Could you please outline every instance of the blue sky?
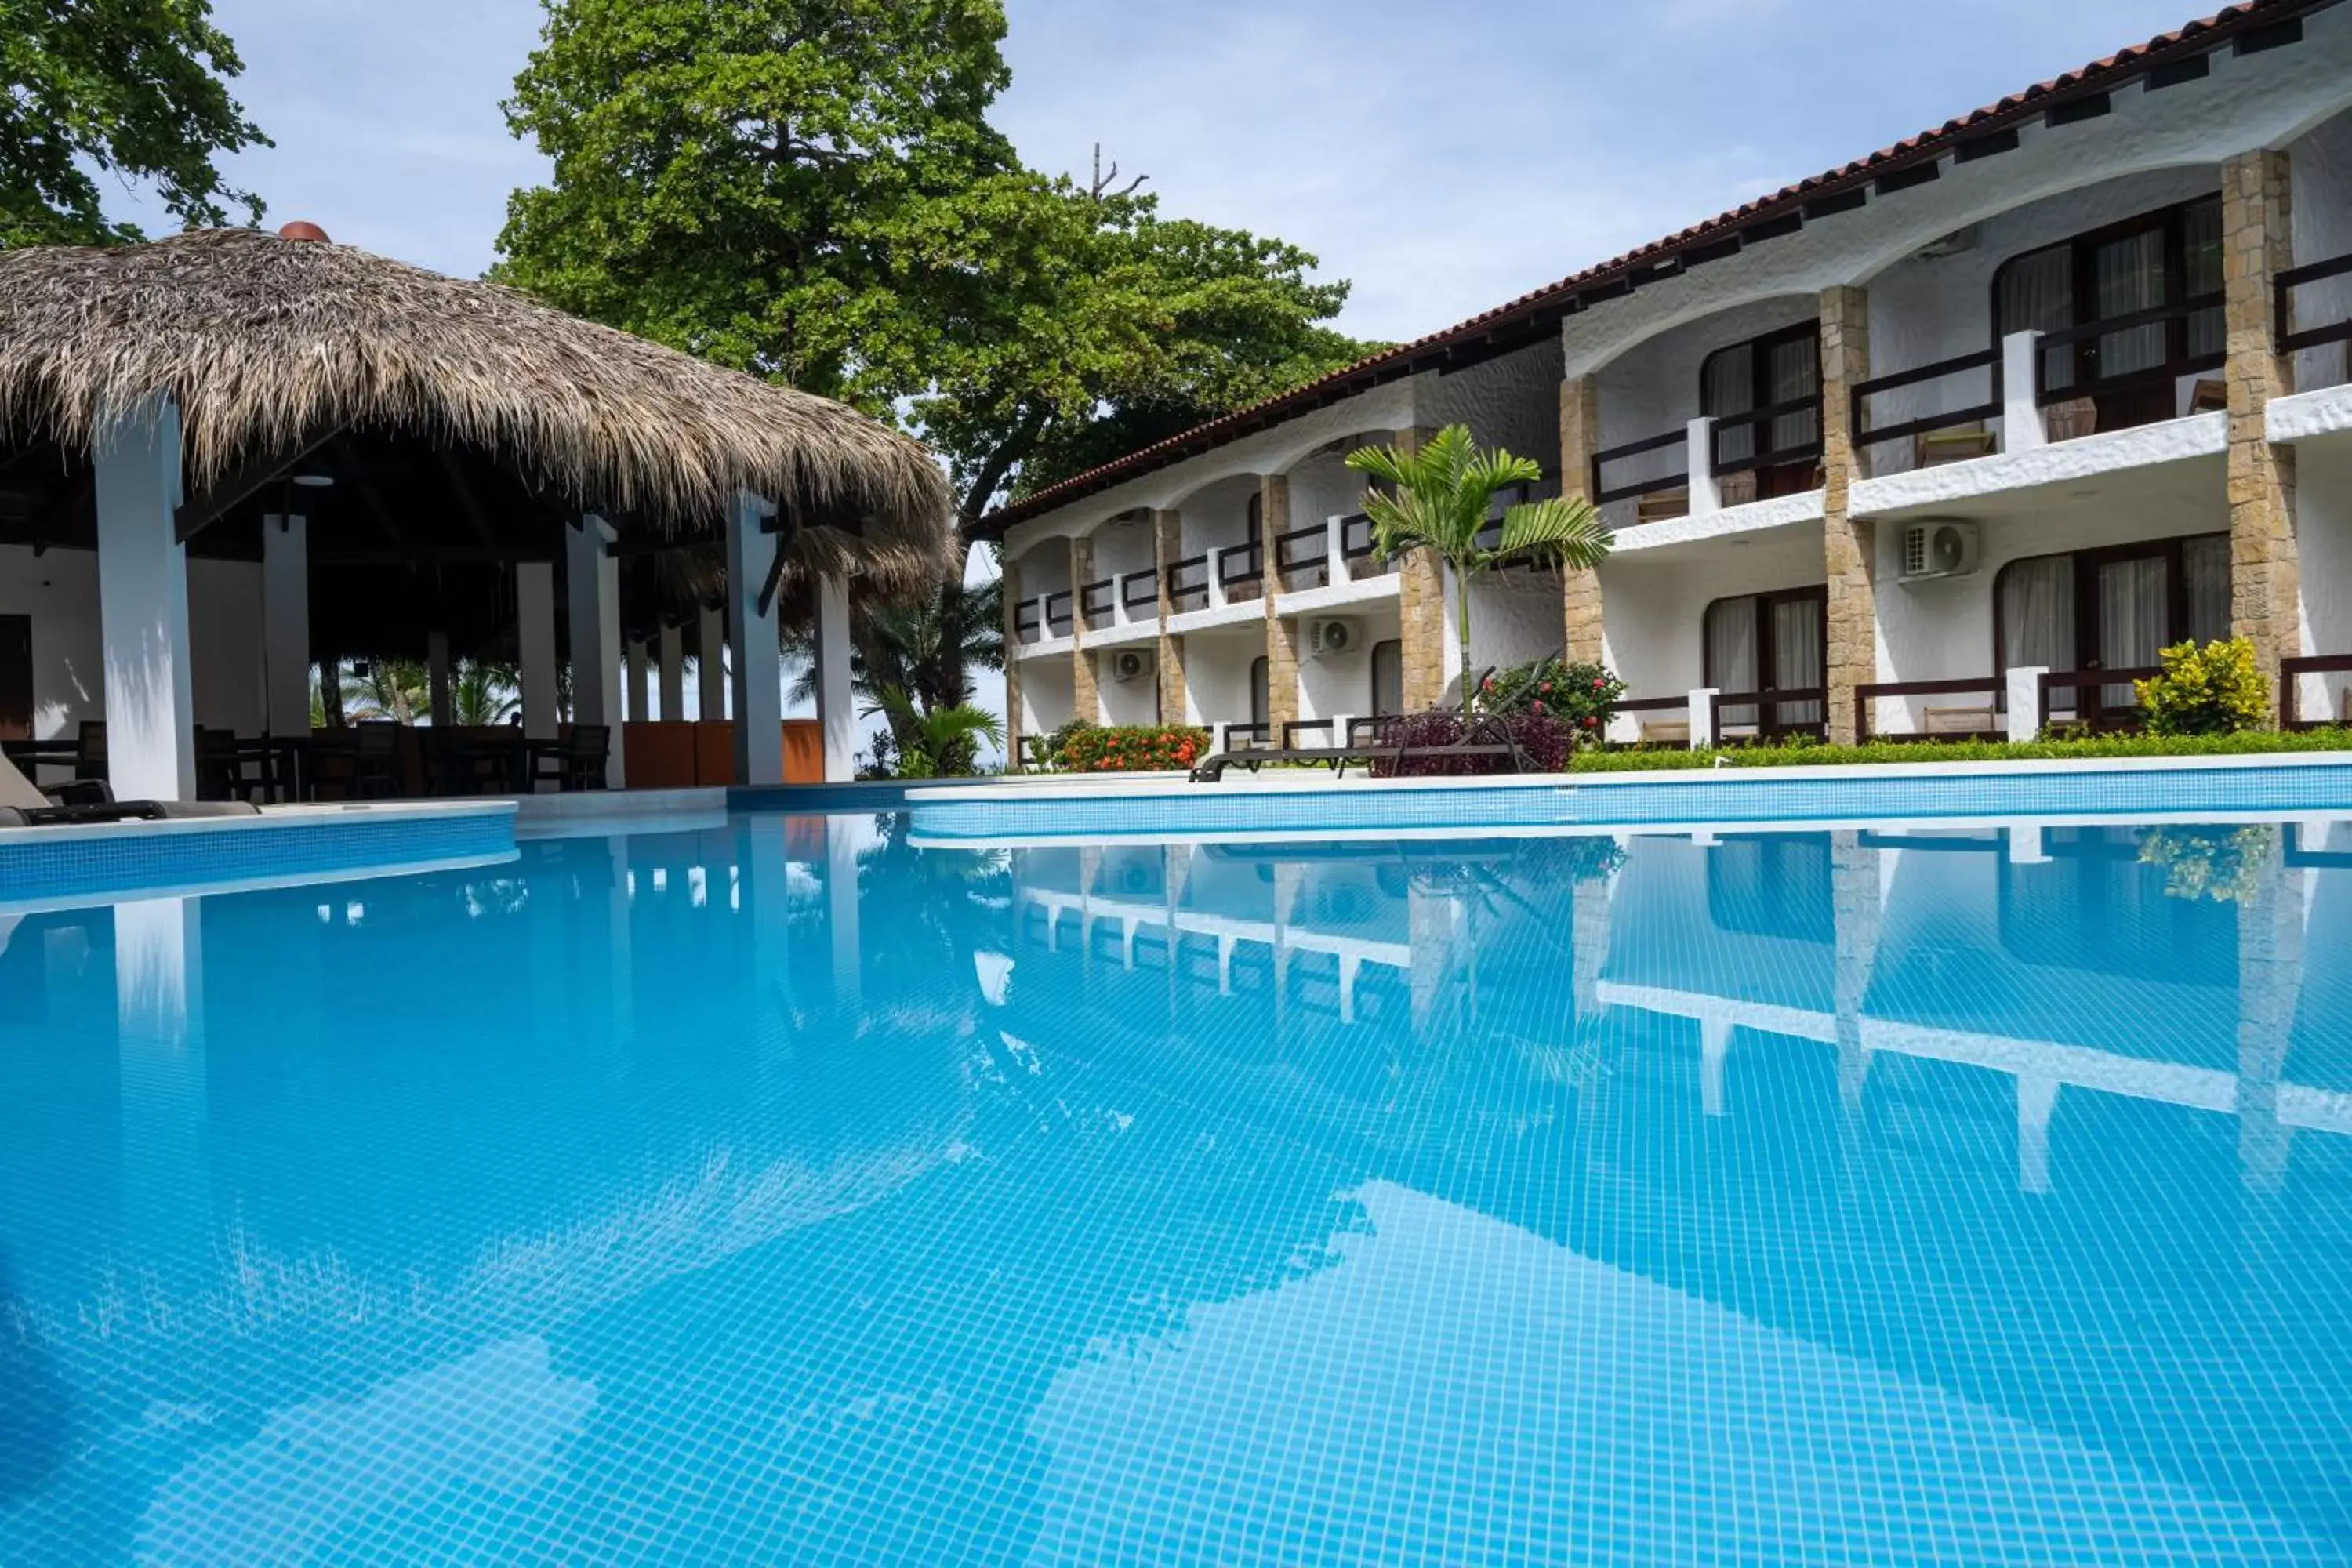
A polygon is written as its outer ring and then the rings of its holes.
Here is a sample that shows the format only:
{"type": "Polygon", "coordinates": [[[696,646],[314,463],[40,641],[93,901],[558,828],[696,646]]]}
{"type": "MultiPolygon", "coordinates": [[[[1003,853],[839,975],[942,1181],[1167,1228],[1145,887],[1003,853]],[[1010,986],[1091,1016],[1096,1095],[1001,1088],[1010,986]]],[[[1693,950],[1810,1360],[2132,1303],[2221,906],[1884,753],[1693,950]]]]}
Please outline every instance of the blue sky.
{"type": "MultiPolygon", "coordinates": [[[[1013,83],[995,115],[1029,163],[1053,172],[1083,170],[1097,142],[1127,171],[1145,174],[1169,211],[1289,238],[1356,287],[1341,325],[1365,338],[1411,339],[2190,19],[2197,0],[1977,0],[1962,13],[1899,0],[1459,0],[1436,6],[1390,0],[1009,0],[1013,83]]],[[[308,217],[341,240],[463,276],[488,267],[510,190],[543,177],[544,163],[508,135],[499,105],[536,38],[541,11],[519,0],[214,0],[247,67],[235,90],[277,145],[235,160],[235,177],[265,196],[271,224],[308,217]]],[[[152,225],[161,218],[129,193],[118,206],[152,225]]],[[[1002,684],[989,680],[982,699],[1001,708],[1002,684]]]]}

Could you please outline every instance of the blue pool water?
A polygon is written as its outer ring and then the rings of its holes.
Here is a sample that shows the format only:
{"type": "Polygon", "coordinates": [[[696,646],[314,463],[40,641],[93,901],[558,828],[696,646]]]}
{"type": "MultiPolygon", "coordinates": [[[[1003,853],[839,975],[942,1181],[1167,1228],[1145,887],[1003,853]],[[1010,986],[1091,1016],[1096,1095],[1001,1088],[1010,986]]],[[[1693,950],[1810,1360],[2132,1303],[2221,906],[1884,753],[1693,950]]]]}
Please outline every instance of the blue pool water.
{"type": "Polygon", "coordinates": [[[491,869],[0,917],[0,1560],[8,1563],[2341,1563],[2352,1552],[2352,831],[2287,826],[1507,840],[1311,848],[1057,846],[995,854],[913,849],[898,819],[747,817],[706,832],[536,844],[491,869]]]}

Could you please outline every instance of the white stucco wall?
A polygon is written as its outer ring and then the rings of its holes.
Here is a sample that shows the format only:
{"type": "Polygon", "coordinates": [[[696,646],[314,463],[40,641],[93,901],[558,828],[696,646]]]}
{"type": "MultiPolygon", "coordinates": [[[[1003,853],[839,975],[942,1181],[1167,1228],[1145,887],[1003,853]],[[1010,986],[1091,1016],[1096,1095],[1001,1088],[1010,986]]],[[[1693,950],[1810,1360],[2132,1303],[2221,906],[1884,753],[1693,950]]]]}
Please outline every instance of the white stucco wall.
{"type": "Polygon", "coordinates": [[[1024,734],[1042,735],[1058,727],[1074,717],[1074,678],[1068,659],[1040,658],[1022,664],[1019,678],[1022,710],[1020,729],[1024,734]]]}
{"type": "Polygon", "coordinates": [[[1126,518],[1110,522],[1095,535],[1094,569],[1097,579],[1114,578],[1154,568],[1156,550],[1153,528],[1148,518],[1126,518]]]}
{"type": "Polygon", "coordinates": [[[1613,558],[1600,568],[1603,597],[1604,662],[1628,682],[1630,699],[1677,697],[1701,685],[1704,675],[1704,616],[1706,606],[1717,599],[1756,593],[1819,585],[1826,580],[1822,542],[1818,526],[1757,537],[1737,549],[1718,544],[1666,560],[1625,556],[1613,558]]]}
{"type": "Polygon", "coordinates": [[[1550,341],[1447,374],[1422,377],[1415,395],[1416,424],[1432,430],[1454,424],[1466,424],[1482,447],[1504,447],[1517,456],[1536,458],[1548,473],[1557,474],[1559,459],[1559,390],[1563,354],[1558,341],[1550,341]]]}
{"type": "Polygon", "coordinates": [[[1367,717],[1372,713],[1370,653],[1373,645],[1400,637],[1400,615],[1394,601],[1300,617],[1298,716],[1305,721],[1343,715],[1352,718],[1367,717]],[[1358,636],[1350,650],[1342,656],[1309,657],[1307,645],[1307,621],[1341,618],[1354,624],[1358,636]]]}
{"type": "Polygon", "coordinates": [[[0,545],[0,614],[30,616],[35,691],[35,731],[37,738],[72,738],[82,721],[102,719],[104,682],[95,552],[55,549],[37,557],[29,548],[0,545]]]}
{"type": "MultiPolygon", "coordinates": [[[[2294,254],[2298,266],[2352,254],[2352,112],[2336,115],[2289,147],[2294,254]]],[[[2352,275],[2305,285],[2294,296],[2301,325],[2308,326],[2352,320],[2352,275]]],[[[2296,357],[2296,386],[2302,390],[2340,384],[2352,377],[2346,355],[2352,345],[2338,343],[2304,352],[2296,357]]]]}
{"type": "MultiPolygon", "coordinates": [[[[1127,683],[1113,679],[1113,660],[1120,649],[1108,649],[1088,655],[1097,660],[1096,673],[1102,722],[1112,724],[1150,724],[1159,721],[1157,667],[1127,683]]],[[[1142,652],[1156,660],[1156,649],[1147,646],[1131,651],[1142,652]]]]}
{"type": "Polygon", "coordinates": [[[1486,574],[1472,584],[1471,663],[1474,670],[1510,667],[1557,655],[1562,650],[1565,630],[1561,580],[1557,571],[1510,571],[1486,574]]]}
{"type": "Polygon", "coordinates": [[[1248,721],[1251,716],[1249,672],[1253,660],[1265,655],[1264,626],[1259,624],[1229,631],[1189,634],[1184,640],[1188,722],[1205,726],[1248,721]]]}
{"type": "MultiPolygon", "coordinates": [[[[1994,674],[1994,587],[2000,568],[2012,560],[2124,542],[2228,531],[2223,460],[2208,458],[2167,466],[2160,473],[2133,476],[2136,482],[2095,487],[2084,493],[2047,491],[2016,504],[1968,518],[1980,529],[1980,570],[1968,576],[1906,584],[1898,581],[1905,522],[1889,519],[1877,525],[1878,678],[1882,682],[1958,679],[1994,674]]],[[[1922,706],[1969,705],[1965,697],[1883,700],[1877,727],[1888,731],[1916,728],[1922,706]]]]}
{"type": "MultiPolygon", "coordinates": [[[[2303,603],[2303,652],[2333,655],[2352,654],[2352,435],[2303,443],[2297,448],[2298,477],[2297,523],[2303,603]]],[[[2306,716],[2344,715],[2344,698],[2352,676],[2306,677],[2301,695],[2306,716]]]]}
{"type": "MultiPolygon", "coordinates": [[[[0,545],[0,615],[26,615],[32,621],[36,734],[40,738],[72,738],[82,721],[104,719],[104,678],[100,628],[97,555],[86,550],[55,549],[37,557],[29,548],[0,545]]],[[[267,725],[263,678],[263,616],[260,567],[254,563],[196,559],[189,563],[191,679],[194,723],[257,736],[267,725]]]]}

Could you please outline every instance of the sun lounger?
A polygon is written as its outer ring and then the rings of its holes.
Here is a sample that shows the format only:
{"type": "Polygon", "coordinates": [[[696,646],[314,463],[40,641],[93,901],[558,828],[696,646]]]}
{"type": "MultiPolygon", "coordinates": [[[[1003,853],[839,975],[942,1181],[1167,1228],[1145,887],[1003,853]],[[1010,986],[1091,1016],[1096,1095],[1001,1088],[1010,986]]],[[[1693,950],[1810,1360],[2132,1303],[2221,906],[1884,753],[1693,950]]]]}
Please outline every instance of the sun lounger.
{"type": "Polygon", "coordinates": [[[257,807],[247,802],[171,803],[152,801],[115,802],[104,781],[81,779],[47,789],[37,787],[5,756],[0,756],[0,827],[100,824],[125,821],[258,815],[257,807]]]}

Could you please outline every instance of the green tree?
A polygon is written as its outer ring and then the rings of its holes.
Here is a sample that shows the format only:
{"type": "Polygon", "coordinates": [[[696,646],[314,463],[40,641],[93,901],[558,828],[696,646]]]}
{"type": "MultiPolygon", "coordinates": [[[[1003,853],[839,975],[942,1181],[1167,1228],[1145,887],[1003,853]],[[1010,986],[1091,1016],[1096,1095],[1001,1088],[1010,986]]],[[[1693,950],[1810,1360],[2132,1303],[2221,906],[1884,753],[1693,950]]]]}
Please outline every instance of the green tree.
{"type": "Polygon", "coordinates": [[[415,661],[378,659],[352,665],[341,678],[344,713],[353,721],[389,721],[405,725],[414,724],[429,713],[429,679],[425,665],[415,661]]]}
{"type": "Polygon", "coordinates": [[[451,686],[452,724],[458,728],[488,728],[509,724],[520,715],[519,670],[509,665],[465,660],[457,668],[451,686]]]}
{"type": "Polygon", "coordinates": [[[995,716],[968,702],[920,710],[902,688],[884,688],[876,705],[866,710],[867,715],[883,714],[891,727],[898,754],[898,778],[926,778],[969,775],[975,771],[979,742],[1003,746],[1004,729],[995,716]]]}
{"type": "Polygon", "coordinates": [[[1374,481],[1363,500],[1379,553],[1391,560],[1419,547],[1430,550],[1454,572],[1462,701],[1465,720],[1473,710],[1471,667],[1471,587],[1475,577],[1506,564],[1531,562],[1571,570],[1593,569],[1608,555],[1612,538],[1594,508],[1582,498],[1553,498],[1508,507],[1493,544],[1483,542],[1498,494],[1541,479],[1540,464],[1499,449],[1480,453],[1465,426],[1448,426],[1414,450],[1394,446],[1364,447],[1349,455],[1346,465],[1374,481]]]}
{"type": "Polygon", "coordinates": [[[234,206],[254,224],[264,210],[258,196],[226,184],[213,162],[217,154],[270,144],[224,85],[243,68],[230,38],[212,23],[209,0],[0,0],[0,246],[127,243],[142,237],[136,226],[104,216],[98,176],[151,186],[167,210],[188,226],[221,226],[234,206]]]}
{"type": "MultiPolygon", "coordinates": [[[[912,742],[912,728],[902,731],[898,715],[891,711],[885,694],[894,691],[912,698],[917,714],[964,705],[971,696],[971,671],[1003,668],[1001,588],[993,584],[974,587],[949,584],[930,599],[909,605],[873,605],[853,617],[851,631],[852,689],[890,720],[894,742],[903,748],[912,742]]],[[[803,662],[789,695],[796,701],[813,700],[815,690],[813,636],[803,628],[788,628],[783,636],[786,649],[803,662]]]]}
{"type": "Polygon", "coordinates": [[[887,416],[900,409],[951,464],[966,532],[994,502],[1351,362],[1367,348],[1329,329],[1348,286],[1313,280],[1314,257],[1279,241],[1161,215],[1138,179],[1096,168],[1085,182],[1026,171],[985,113],[1008,79],[998,0],[545,0],[547,24],[506,108],[510,126],[551,159],[552,184],[511,196],[497,275],[573,311],[887,416]]]}

